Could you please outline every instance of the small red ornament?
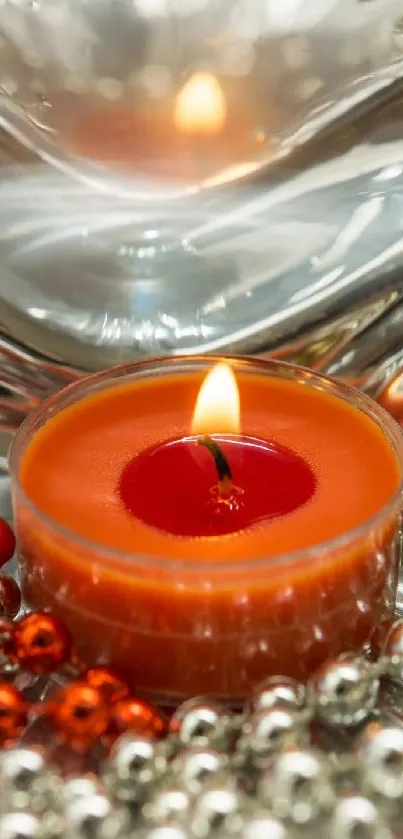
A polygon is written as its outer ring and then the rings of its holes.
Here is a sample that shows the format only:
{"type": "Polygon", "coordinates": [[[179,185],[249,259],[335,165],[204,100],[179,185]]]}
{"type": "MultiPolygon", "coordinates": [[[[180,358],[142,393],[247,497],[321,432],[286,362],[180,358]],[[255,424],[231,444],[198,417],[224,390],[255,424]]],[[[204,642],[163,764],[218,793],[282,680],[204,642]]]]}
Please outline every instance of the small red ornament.
{"type": "Polygon", "coordinates": [[[21,604],[21,594],[18,584],[10,577],[0,573],[0,616],[3,617],[13,618],[18,614],[21,604]]]}
{"type": "Polygon", "coordinates": [[[0,568],[8,562],[13,557],[15,550],[15,537],[13,531],[8,523],[2,518],[0,518],[0,568]]]}
{"type": "Polygon", "coordinates": [[[63,741],[79,751],[83,751],[97,741],[107,729],[109,722],[109,710],[100,691],[84,682],[78,681],[59,689],[46,707],[46,712],[54,728],[59,740],[63,741]]]}
{"type": "Polygon", "coordinates": [[[20,737],[26,727],[27,721],[28,706],[21,692],[11,684],[4,682],[0,682],[0,747],[11,744],[20,737]]]}
{"type": "Polygon", "coordinates": [[[36,612],[27,615],[15,624],[14,631],[14,653],[21,667],[31,672],[38,674],[49,673],[57,669],[70,658],[71,642],[70,634],[61,621],[47,613],[36,612]]]}
{"type": "Polygon", "coordinates": [[[126,682],[120,674],[111,667],[102,666],[98,666],[89,669],[85,672],[81,674],[81,678],[91,686],[99,690],[102,695],[105,702],[109,704],[113,704],[125,699],[129,696],[129,688],[126,682]]]}
{"type": "Polygon", "coordinates": [[[116,731],[118,735],[126,731],[146,736],[161,737],[167,732],[167,724],[165,719],[154,706],[143,699],[132,697],[115,704],[111,710],[111,729],[116,731]]]}

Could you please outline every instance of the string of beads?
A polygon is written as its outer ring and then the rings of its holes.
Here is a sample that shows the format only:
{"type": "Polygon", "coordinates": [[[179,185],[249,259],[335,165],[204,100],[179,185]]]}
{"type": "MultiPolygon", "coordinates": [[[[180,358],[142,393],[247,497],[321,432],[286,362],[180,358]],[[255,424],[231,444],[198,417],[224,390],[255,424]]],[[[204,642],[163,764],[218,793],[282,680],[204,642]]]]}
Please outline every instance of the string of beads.
{"type": "MultiPolygon", "coordinates": [[[[21,598],[17,582],[0,572],[0,839],[131,839],[135,832],[143,839],[208,839],[212,837],[243,839],[295,839],[302,834],[319,839],[389,839],[400,834],[403,817],[403,729],[401,725],[403,677],[403,620],[398,619],[387,627],[376,658],[350,652],[322,665],[305,685],[284,676],[270,677],[256,689],[239,713],[206,697],[196,697],[183,703],[170,718],[144,698],[132,694],[124,678],[110,666],[85,667],[80,663],[67,628],[53,615],[41,611],[19,615],[21,598]]],[[[11,528],[0,519],[0,568],[11,558],[15,543],[11,528]]]]}

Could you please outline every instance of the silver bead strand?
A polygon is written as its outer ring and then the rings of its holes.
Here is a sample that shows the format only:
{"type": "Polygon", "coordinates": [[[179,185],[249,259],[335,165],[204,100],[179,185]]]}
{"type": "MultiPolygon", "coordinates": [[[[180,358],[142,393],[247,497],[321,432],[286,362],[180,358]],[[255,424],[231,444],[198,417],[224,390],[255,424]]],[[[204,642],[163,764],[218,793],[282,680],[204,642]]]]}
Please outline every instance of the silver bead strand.
{"type": "Polygon", "coordinates": [[[154,784],[163,778],[167,770],[167,762],[163,753],[159,750],[156,742],[147,738],[126,734],[117,740],[112,749],[103,771],[103,781],[106,787],[118,800],[135,804],[140,803],[150,791],[154,784]]]}
{"type": "Polygon", "coordinates": [[[192,796],[197,795],[205,785],[221,774],[226,770],[229,762],[228,755],[212,748],[195,746],[183,750],[176,756],[171,765],[171,770],[178,781],[192,796]]]}
{"type": "Polygon", "coordinates": [[[171,719],[168,737],[162,742],[128,733],[117,740],[103,766],[100,778],[90,773],[62,779],[59,771],[47,763],[40,750],[29,747],[13,747],[0,752],[0,839],[130,839],[137,832],[142,839],[262,839],[294,839],[300,835],[333,839],[392,839],[394,827],[403,823],[403,729],[396,721],[382,722],[378,719],[362,726],[375,708],[382,676],[395,681],[394,695],[403,687],[403,619],[392,626],[379,659],[374,663],[359,655],[350,652],[322,665],[305,686],[287,677],[270,677],[258,686],[246,704],[244,714],[233,714],[225,706],[202,696],[183,703],[171,719]],[[361,726],[361,733],[340,732],[346,752],[329,755],[311,747],[311,737],[337,745],[338,728],[361,726]]]}
{"type": "Polygon", "coordinates": [[[321,721],[328,725],[350,727],[362,723],[369,715],[376,705],[380,682],[379,677],[379,668],[377,664],[373,664],[360,656],[348,653],[322,665],[308,682],[307,691],[308,701],[314,709],[316,714],[321,721]]]}
{"type": "Polygon", "coordinates": [[[94,775],[76,775],[68,778],[64,781],[61,793],[61,804],[63,805],[82,797],[86,797],[90,795],[95,795],[103,790],[98,778],[94,775]]]}
{"type": "Polygon", "coordinates": [[[44,836],[40,819],[34,815],[27,812],[10,812],[0,817],[0,835],[1,839],[43,839],[44,836]]]}
{"type": "Polygon", "coordinates": [[[309,825],[316,821],[321,815],[330,811],[335,801],[335,795],[330,764],[323,753],[309,749],[294,749],[286,750],[275,758],[271,767],[261,777],[258,783],[258,794],[262,802],[271,808],[275,816],[292,821],[295,825],[309,825]]]}
{"type": "Polygon", "coordinates": [[[306,696],[306,690],[304,685],[296,680],[288,677],[274,676],[267,679],[254,690],[250,699],[247,705],[247,710],[252,713],[273,708],[285,708],[294,711],[302,710],[305,704],[306,696]]]}
{"type": "Polygon", "coordinates": [[[274,708],[260,710],[250,716],[244,724],[237,746],[237,754],[235,760],[236,765],[241,767],[247,764],[256,769],[263,770],[272,760],[274,755],[285,745],[308,745],[310,737],[309,727],[306,725],[309,720],[309,713],[305,716],[297,711],[286,708],[274,708]]]}
{"type": "Polygon", "coordinates": [[[120,805],[113,802],[108,796],[98,793],[84,796],[78,796],[67,803],[62,813],[63,831],[62,835],[63,839],[123,839],[130,834],[131,818],[128,810],[120,805]]]}
{"type": "Polygon", "coordinates": [[[169,729],[171,735],[177,738],[182,746],[196,745],[207,746],[228,747],[233,739],[236,728],[236,718],[227,708],[205,697],[195,697],[181,704],[171,718],[169,729]]]}
{"type": "Polygon", "coordinates": [[[379,722],[372,722],[364,729],[356,743],[356,753],[359,761],[364,787],[368,794],[384,800],[386,802],[395,803],[403,813],[403,728],[392,725],[384,725],[379,722]]]}
{"type": "Polygon", "coordinates": [[[178,825],[186,822],[190,810],[191,802],[191,797],[184,787],[174,782],[169,782],[157,788],[152,795],[145,803],[142,809],[142,816],[145,821],[157,825],[164,825],[172,823],[178,825]]]}
{"type": "Polygon", "coordinates": [[[189,835],[185,828],[178,825],[164,825],[160,826],[151,827],[142,834],[143,839],[189,839],[189,835]]]}
{"type": "Polygon", "coordinates": [[[391,834],[388,828],[373,802],[367,798],[360,795],[351,795],[339,800],[336,805],[326,832],[327,839],[354,839],[358,836],[362,839],[392,839],[391,834]]]}
{"type": "Polygon", "coordinates": [[[238,835],[243,826],[244,797],[231,780],[224,777],[221,782],[217,780],[209,787],[202,791],[196,800],[188,826],[192,835],[198,839],[205,839],[211,835],[221,836],[238,835]]]}
{"type": "Polygon", "coordinates": [[[1,803],[11,811],[28,809],[34,813],[40,813],[56,805],[62,789],[62,783],[59,773],[48,764],[40,750],[22,747],[6,750],[0,753],[0,789],[1,803]]]}
{"type": "Polygon", "coordinates": [[[239,839],[289,839],[290,835],[290,831],[283,822],[279,820],[265,808],[252,810],[246,817],[239,834],[239,839]]]}

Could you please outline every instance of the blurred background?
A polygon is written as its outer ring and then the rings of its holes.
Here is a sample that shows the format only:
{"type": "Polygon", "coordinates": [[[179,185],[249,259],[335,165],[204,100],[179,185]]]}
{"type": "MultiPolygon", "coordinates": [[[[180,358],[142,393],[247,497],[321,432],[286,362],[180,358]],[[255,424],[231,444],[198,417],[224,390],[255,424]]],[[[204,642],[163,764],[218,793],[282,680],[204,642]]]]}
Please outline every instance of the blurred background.
{"type": "Polygon", "coordinates": [[[402,310],[403,139],[403,9],[398,0],[0,0],[0,425],[3,430],[2,446],[30,409],[48,394],[88,371],[153,355],[211,352],[272,354],[343,377],[378,397],[400,420],[403,413],[400,373],[403,363],[402,310]]]}

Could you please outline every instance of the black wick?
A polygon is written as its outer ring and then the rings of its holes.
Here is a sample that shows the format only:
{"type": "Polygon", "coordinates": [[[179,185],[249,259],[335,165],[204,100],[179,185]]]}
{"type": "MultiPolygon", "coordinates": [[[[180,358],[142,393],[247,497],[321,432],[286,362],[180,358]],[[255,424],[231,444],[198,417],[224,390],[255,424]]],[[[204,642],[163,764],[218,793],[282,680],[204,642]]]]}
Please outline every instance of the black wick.
{"type": "Polygon", "coordinates": [[[197,439],[197,445],[202,446],[209,450],[213,457],[218,477],[218,488],[220,496],[228,496],[232,488],[232,472],[228,461],[224,453],[218,443],[208,435],[207,435],[197,439]]]}

